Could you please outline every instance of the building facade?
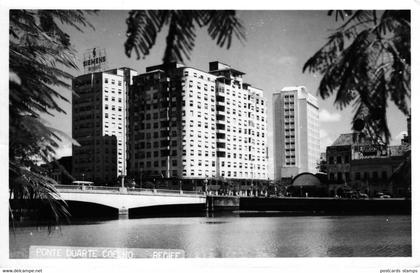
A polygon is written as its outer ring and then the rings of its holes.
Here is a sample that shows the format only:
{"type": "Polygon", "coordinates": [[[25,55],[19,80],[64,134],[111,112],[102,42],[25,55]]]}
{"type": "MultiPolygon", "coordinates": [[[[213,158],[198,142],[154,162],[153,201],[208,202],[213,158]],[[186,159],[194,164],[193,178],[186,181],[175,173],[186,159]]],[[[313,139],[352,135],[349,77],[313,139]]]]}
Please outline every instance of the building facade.
{"type": "Polygon", "coordinates": [[[208,72],[174,63],[165,66],[161,65],[146,68],[146,72],[135,77],[133,85],[130,90],[129,123],[129,173],[138,181],[152,177],[201,180],[264,179],[268,179],[267,152],[267,133],[266,102],[263,96],[263,91],[243,82],[244,73],[219,62],[210,62],[208,72]]]}
{"type": "Polygon", "coordinates": [[[305,172],[317,173],[316,167],[320,157],[319,115],[319,106],[316,98],[312,95],[302,86],[297,87],[284,87],[281,91],[273,93],[273,118],[274,150],[274,176],[276,180],[286,179],[290,179],[300,173],[305,172]]]}
{"type": "Polygon", "coordinates": [[[101,72],[91,73],[79,76],[73,80],[73,90],[78,94],[73,96],[72,107],[72,133],[73,137],[80,145],[80,147],[73,145],[73,169],[72,174],[75,179],[91,180],[98,184],[111,184],[115,183],[118,176],[126,175],[127,165],[126,167],[127,141],[126,129],[128,120],[127,113],[127,96],[129,87],[132,82],[133,76],[137,75],[137,72],[128,68],[119,68],[101,72]]]}
{"type": "Polygon", "coordinates": [[[404,153],[409,149],[407,145],[387,146],[380,146],[373,143],[366,137],[362,134],[356,133],[350,133],[348,134],[342,134],[336,139],[332,145],[327,147],[327,174],[330,182],[339,185],[344,185],[372,196],[380,192],[393,193],[393,186],[389,179],[404,159],[404,153]]]}

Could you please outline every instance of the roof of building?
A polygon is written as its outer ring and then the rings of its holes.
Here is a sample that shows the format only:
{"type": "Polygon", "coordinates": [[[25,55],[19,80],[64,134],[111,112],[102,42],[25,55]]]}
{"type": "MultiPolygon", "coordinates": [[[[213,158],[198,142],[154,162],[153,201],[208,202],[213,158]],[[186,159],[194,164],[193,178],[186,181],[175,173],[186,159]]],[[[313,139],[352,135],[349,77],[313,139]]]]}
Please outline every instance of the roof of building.
{"type": "Polygon", "coordinates": [[[303,172],[305,173],[301,173],[293,178],[292,186],[299,186],[297,187],[304,186],[321,186],[321,184],[320,180],[317,176],[313,174],[308,172],[303,172]]]}
{"type": "Polygon", "coordinates": [[[283,89],[279,92],[295,91],[304,89],[305,91],[306,89],[306,87],[304,86],[289,86],[282,88],[283,89]]]}
{"type": "Polygon", "coordinates": [[[213,70],[208,73],[213,73],[213,74],[217,72],[222,72],[229,71],[233,73],[234,74],[243,75],[247,74],[245,73],[233,68],[222,68],[224,69],[213,70]]]}
{"type": "Polygon", "coordinates": [[[352,133],[344,133],[346,134],[342,134],[329,146],[341,146],[357,144],[371,144],[372,142],[362,134],[352,133]]]}
{"type": "Polygon", "coordinates": [[[350,145],[354,143],[353,138],[353,133],[348,133],[346,134],[342,134],[335,140],[331,146],[337,146],[350,145]]]}

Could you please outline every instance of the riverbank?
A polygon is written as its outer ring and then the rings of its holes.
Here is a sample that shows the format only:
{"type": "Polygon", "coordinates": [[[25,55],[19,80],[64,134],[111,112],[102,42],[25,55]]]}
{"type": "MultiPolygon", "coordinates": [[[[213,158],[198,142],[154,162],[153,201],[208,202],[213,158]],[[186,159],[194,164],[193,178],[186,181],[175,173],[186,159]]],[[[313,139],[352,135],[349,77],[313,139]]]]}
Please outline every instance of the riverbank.
{"type": "MultiPolygon", "coordinates": [[[[259,213],[274,214],[278,216],[301,215],[363,215],[386,214],[400,214],[411,215],[411,199],[396,198],[382,199],[378,198],[364,199],[358,199],[301,197],[288,197],[278,198],[256,197],[216,196],[207,196],[205,204],[189,204],[175,205],[153,206],[130,209],[126,218],[169,217],[191,217],[225,212],[229,213],[234,212],[245,216],[259,213]]],[[[26,200],[22,203],[17,200],[12,200],[10,204],[15,214],[15,220],[26,219],[42,220],[48,219],[52,219],[52,214],[51,210],[47,204],[38,200],[26,200]]],[[[77,202],[69,201],[67,205],[72,218],[107,217],[118,217],[118,210],[108,207],[92,203],[77,202]]]]}
{"type": "Polygon", "coordinates": [[[238,210],[243,211],[272,211],[290,213],[304,213],[345,215],[346,214],[411,214],[411,199],[397,198],[392,198],[384,199],[380,198],[360,199],[309,197],[286,197],[280,198],[250,197],[208,196],[207,205],[207,209],[211,211],[224,211],[229,210],[234,211],[238,210]]]}

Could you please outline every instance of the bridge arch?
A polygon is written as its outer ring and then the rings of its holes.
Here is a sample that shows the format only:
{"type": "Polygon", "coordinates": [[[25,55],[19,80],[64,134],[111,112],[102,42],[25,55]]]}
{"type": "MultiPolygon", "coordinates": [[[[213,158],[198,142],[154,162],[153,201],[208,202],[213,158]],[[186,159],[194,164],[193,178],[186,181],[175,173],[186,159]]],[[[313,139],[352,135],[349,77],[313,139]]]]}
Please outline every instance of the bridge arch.
{"type": "Polygon", "coordinates": [[[130,209],[146,207],[155,207],[169,205],[180,205],[205,204],[205,195],[172,193],[146,192],[135,192],[119,191],[118,188],[111,190],[95,190],[95,187],[93,187],[89,190],[61,189],[59,190],[62,198],[66,201],[91,203],[113,208],[119,211],[120,214],[128,214],[130,209]]]}

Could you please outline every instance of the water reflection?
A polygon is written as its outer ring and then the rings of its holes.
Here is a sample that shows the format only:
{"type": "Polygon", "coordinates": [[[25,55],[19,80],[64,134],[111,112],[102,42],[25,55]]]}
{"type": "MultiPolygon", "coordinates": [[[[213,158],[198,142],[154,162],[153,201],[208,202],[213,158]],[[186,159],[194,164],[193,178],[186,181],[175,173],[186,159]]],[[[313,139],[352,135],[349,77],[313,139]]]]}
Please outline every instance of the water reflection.
{"type": "Polygon", "coordinates": [[[163,248],[184,249],[187,257],[349,257],[375,256],[379,257],[398,256],[411,256],[411,220],[409,216],[325,216],[273,217],[239,217],[230,215],[222,217],[183,217],[93,221],[86,223],[74,223],[49,232],[47,228],[39,227],[19,227],[15,229],[15,233],[10,232],[10,252],[11,258],[27,258],[28,249],[30,245],[47,245],[146,248],[163,248]]]}

